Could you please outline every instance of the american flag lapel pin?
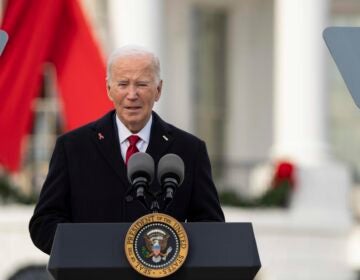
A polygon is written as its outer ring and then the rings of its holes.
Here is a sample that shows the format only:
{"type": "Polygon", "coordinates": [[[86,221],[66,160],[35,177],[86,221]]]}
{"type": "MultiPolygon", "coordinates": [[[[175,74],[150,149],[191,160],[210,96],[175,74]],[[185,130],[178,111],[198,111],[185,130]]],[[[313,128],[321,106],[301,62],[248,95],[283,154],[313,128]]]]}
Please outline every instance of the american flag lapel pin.
{"type": "Polygon", "coordinates": [[[101,134],[103,133],[98,133],[98,138],[99,140],[103,140],[104,138],[105,137],[101,134]]]}

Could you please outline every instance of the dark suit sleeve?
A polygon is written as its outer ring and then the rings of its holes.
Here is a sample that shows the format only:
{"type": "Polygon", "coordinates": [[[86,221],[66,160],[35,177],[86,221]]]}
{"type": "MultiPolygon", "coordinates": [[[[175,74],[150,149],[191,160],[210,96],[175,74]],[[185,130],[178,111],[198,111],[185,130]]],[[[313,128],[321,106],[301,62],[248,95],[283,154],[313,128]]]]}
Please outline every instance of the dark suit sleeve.
{"type": "Polygon", "coordinates": [[[56,143],[49,167],[49,171],[40,194],[39,200],[35,208],[34,213],[30,221],[29,226],[30,234],[33,242],[39,249],[48,254],[50,253],[56,229],[58,223],[70,222],[70,197],[68,173],[63,138],[59,138],[56,143]]]}
{"type": "Polygon", "coordinates": [[[225,222],[223,211],[220,206],[218,195],[212,178],[211,167],[209,157],[206,148],[205,143],[201,140],[199,147],[197,155],[197,160],[195,165],[195,169],[192,194],[190,205],[190,212],[187,221],[190,222],[203,221],[201,222],[211,221],[225,222]]]}

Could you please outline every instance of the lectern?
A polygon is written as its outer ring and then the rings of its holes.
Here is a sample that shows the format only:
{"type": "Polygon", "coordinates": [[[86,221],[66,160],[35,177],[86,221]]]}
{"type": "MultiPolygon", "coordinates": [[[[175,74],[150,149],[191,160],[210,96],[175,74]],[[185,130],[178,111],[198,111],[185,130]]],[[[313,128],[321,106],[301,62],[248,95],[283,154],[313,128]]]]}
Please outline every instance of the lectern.
{"type": "MultiPolygon", "coordinates": [[[[125,235],[131,224],[127,223],[83,223],[79,224],[70,223],[58,225],[48,265],[49,273],[57,280],[79,280],[83,279],[90,280],[94,279],[98,280],[147,279],[131,268],[125,256],[124,247],[125,235]]],[[[183,226],[187,232],[189,243],[189,250],[187,258],[183,266],[173,274],[163,279],[202,279],[206,280],[231,279],[245,280],[254,278],[261,266],[253,230],[251,223],[184,223],[183,226]]]]}

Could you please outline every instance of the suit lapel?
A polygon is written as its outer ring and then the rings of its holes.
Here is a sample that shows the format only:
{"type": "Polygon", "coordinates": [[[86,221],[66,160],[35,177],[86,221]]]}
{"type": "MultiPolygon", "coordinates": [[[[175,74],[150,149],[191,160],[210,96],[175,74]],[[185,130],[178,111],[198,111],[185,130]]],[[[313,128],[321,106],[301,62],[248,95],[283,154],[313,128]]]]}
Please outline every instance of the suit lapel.
{"type": "Polygon", "coordinates": [[[165,122],[153,111],[153,122],[151,130],[150,141],[146,152],[152,156],[154,160],[156,166],[160,159],[166,152],[170,146],[173,140],[174,140],[171,127],[165,122]]]}
{"type": "Polygon", "coordinates": [[[122,158],[121,153],[120,146],[114,122],[114,110],[106,115],[101,119],[94,124],[92,138],[101,154],[103,155],[105,159],[126,185],[127,181],[126,167],[122,158]]]}
{"type": "MultiPolygon", "coordinates": [[[[155,164],[155,175],[157,172],[157,165],[161,157],[166,153],[174,139],[171,127],[165,122],[155,113],[153,111],[153,122],[151,130],[150,141],[146,152],[152,156],[154,160],[155,164]]],[[[154,180],[150,186],[150,190],[154,193],[158,193],[162,190],[157,180],[156,174],[154,180]]]]}

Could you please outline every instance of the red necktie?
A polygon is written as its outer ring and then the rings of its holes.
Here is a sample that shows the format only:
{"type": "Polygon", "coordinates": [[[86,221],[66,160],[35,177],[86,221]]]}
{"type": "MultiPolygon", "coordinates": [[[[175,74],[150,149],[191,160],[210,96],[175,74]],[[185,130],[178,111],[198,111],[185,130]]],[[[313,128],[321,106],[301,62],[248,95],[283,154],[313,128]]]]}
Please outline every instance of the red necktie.
{"type": "Polygon", "coordinates": [[[138,148],[137,148],[136,144],[140,139],[140,137],[136,135],[132,135],[128,137],[128,140],[130,144],[127,150],[126,155],[126,159],[125,163],[126,165],[128,161],[131,156],[135,153],[139,152],[138,148]]]}

